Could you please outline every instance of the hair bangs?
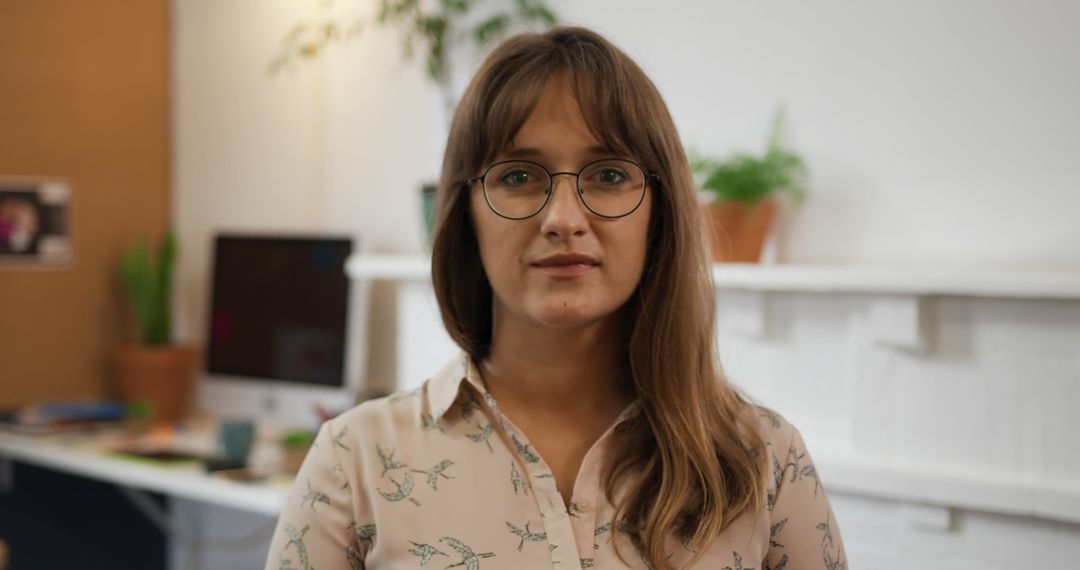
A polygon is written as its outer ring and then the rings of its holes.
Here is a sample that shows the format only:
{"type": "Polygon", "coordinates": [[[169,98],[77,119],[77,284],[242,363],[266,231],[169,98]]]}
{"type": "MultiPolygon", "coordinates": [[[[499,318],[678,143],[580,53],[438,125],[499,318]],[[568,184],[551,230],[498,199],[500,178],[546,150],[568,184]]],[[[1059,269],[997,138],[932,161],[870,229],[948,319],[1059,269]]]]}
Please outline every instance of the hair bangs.
{"type": "Polygon", "coordinates": [[[607,65],[598,65],[600,61],[591,61],[586,65],[579,61],[571,61],[567,70],[574,79],[571,83],[577,103],[591,134],[612,154],[633,156],[640,161],[647,170],[655,170],[658,166],[655,156],[642,156],[641,150],[647,147],[648,132],[643,130],[640,123],[635,125],[629,107],[640,106],[639,102],[628,100],[632,97],[630,89],[612,89],[612,86],[625,85],[629,79],[614,72],[620,68],[607,65]]]}
{"type": "Polygon", "coordinates": [[[636,157],[649,170],[661,169],[659,153],[653,152],[642,155],[642,150],[655,150],[655,143],[650,135],[649,125],[632,119],[651,107],[632,85],[637,78],[628,77],[625,68],[626,62],[616,61],[609,52],[588,44],[563,42],[552,48],[532,53],[529,59],[519,59],[514,66],[508,66],[494,74],[478,103],[482,113],[477,117],[481,133],[486,133],[471,170],[478,171],[512,145],[514,138],[533,111],[545,87],[560,74],[567,74],[574,96],[591,135],[609,152],[616,155],[636,157]]]}
{"type": "Polygon", "coordinates": [[[475,170],[479,170],[512,144],[513,139],[529,117],[536,106],[552,72],[550,62],[534,60],[520,67],[508,69],[505,77],[497,77],[492,86],[484,95],[486,99],[481,105],[488,111],[479,117],[480,129],[487,136],[482,137],[482,147],[477,157],[478,163],[472,166],[475,170]]]}

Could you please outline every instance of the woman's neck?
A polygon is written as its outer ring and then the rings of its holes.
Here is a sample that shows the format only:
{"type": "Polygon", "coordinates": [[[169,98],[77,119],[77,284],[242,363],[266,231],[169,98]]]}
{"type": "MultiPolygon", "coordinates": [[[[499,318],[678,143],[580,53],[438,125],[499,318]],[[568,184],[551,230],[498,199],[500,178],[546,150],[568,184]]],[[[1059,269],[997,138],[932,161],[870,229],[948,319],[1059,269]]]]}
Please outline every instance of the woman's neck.
{"type": "Polygon", "coordinates": [[[495,318],[491,353],[480,365],[488,389],[504,409],[528,409],[531,416],[574,418],[616,414],[632,399],[632,391],[625,375],[625,334],[620,315],[616,314],[597,322],[573,328],[553,328],[506,318],[495,318]]]}

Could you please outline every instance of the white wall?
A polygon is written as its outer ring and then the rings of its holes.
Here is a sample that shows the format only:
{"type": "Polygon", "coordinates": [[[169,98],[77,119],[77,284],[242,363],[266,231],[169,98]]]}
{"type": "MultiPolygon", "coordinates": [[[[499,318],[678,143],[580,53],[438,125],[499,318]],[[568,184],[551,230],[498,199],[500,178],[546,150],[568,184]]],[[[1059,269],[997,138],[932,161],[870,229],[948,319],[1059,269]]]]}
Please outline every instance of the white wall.
{"type": "Polygon", "coordinates": [[[787,106],[789,121],[786,143],[803,154],[812,172],[811,199],[786,233],[780,256],[785,260],[855,262],[925,261],[1080,266],[1080,230],[1070,215],[1080,207],[1080,179],[1073,168],[1080,151],[1080,73],[1079,3],[1068,1],[906,0],[902,2],[835,0],[637,2],[632,10],[616,0],[562,3],[568,17],[603,30],[646,68],[665,95],[686,142],[708,151],[755,150],[763,147],[771,113],[781,101],[787,106]]]}

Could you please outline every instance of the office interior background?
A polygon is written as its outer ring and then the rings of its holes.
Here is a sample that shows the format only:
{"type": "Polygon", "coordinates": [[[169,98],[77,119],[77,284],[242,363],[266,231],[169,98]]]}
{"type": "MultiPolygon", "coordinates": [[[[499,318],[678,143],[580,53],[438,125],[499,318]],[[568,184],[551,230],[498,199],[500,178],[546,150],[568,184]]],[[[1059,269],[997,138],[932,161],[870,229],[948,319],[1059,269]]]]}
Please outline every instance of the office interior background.
{"type": "MultiPolygon", "coordinates": [[[[1080,226],[1080,111],[1080,4],[1064,0],[1003,1],[703,0],[668,2],[550,0],[561,22],[591,26],[641,64],[665,97],[686,146],[714,156],[762,150],[776,109],[784,108],[783,144],[801,154],[809,169],[807,201],[783,208],[762,265],[803,267],[803,274],[740,274],[718,289],[720,357],[734,382],[793,421],[803,432],[836,511],[852,568],[1002,569],[1021,566],[1066,567],[1080,560],[1080,226]]],[[[159,241],[170,226],[178,233],[180,253],[175,279],[173,332],[178,341],[205,342],[213,239],[218,232],[354,236],[358,255],[421,260],[426,250],[420,187],[436,178],[448,128],[444,94],[426,75],[422,61],[405,59],[398,30],[372,25],[313,58],[270,74],[267,67],[296,23],[371,18],[375,0],[98,0],[0,0],[0,176],[56,176],[71,182],[74,261],[59,268],[0,264],[0,406],[109,397],[114,382],[110,351],[128,333],[116,265],[125,247],[140,234],[159,241]]],[[[354,278],[360,300],[351,383],[372,394],[416,383],[442,363],[422,344],[431,307],[424,277],[390,271],[354,278]]],[[[252,568],[264,561],[274,517],[195,500],[166,498],[175,534],[162,534],[167,568],[252,568]]],[[[450,57],[451,91],[456,98],[485,53],[466,44],[450,57]]],[[[84,516],[106,523],[111,514],[97,510],[84,516]]],[[[0,512],[0,531],[18,524],[0,512]]]]}

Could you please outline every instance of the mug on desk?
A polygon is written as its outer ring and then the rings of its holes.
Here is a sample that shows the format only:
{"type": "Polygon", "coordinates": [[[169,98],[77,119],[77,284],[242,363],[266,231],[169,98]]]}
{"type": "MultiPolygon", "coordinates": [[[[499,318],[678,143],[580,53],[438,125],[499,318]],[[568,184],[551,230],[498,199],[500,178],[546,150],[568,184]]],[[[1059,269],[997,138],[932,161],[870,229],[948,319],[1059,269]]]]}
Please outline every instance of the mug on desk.
{"type": "Polygon", "coordinates": [[[232,467],[238,468],[247,466],[248,460],[255,438],[255,426],[253,420],[243,419],[224,419],[219,423],[218,440],[219,451],[232,467]]]}

